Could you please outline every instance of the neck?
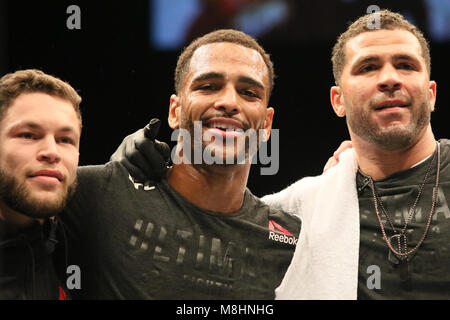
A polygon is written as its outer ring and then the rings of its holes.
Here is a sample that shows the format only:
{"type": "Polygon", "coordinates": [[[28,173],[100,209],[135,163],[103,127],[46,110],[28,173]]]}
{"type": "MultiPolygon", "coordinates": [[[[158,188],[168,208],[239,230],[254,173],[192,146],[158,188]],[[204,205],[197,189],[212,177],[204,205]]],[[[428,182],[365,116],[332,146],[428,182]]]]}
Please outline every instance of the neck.
{"type": "MultiPolygon", "coordinates": [[[[31,226],[36,219],[34,219],[18,212],[10,208],[2,201],[0,201],[0,220],[3,220],[7,225],[15,227],[19,229],[23,229],[28,227],[31,226]]],[[[41,224],[43,223],[43,219],[37,219],[41,224]]]]}
{"type": "Polygon", "coordinates": [[[168,182],[174,189],[189,201],[200,208],[210,211],[226,214],[238,211],[242,206],[250,168],[250,163],[239,165],[232,165],[228,166],[220,165],[202,165],[184,164],[174,165],[168,174],[168,182]]]}
{"type": "Polygon", "coordinates": [[[428,126],[423,134],[412,145],[400,150],[386,150],[374,145],[361,140],[356,137],[352,137],[352,141],[357,157],[360,170],[365,174],[371,177],[375,180],[380,180],[396,172],[408,169],[429,156],[435,151],[436,142],[430,126],[428,126]]]}

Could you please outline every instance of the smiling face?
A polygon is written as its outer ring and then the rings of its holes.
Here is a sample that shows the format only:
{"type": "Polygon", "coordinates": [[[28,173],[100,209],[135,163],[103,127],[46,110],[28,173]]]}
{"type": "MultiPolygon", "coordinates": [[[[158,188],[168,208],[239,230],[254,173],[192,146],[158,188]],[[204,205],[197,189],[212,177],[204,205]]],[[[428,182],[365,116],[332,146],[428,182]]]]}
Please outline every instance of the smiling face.
{"type": "Polygon", "coordinates": [[[76,172],[79,155],[79,143],[81,131],[80,121],[71,103],[65,100],[42,93],[29,93],[19,95],[8,108],[0,123],[0,209],[8,208],[33,218],[41,218],[54,215],[63,209],[68,196],[74,189],[76,181],[76,172]]]}
{"type": "Polygon", "coordinates": [[[393,150],[405,148],[413,144],[424,133],[430,122],[430,114],[434,109],[436,94],[436,83],[430,80],[419,42],[413,34],[405,30],[397,29],[393,30],[381,30],[362,33],[348,41],[346,48],[346,61],[340,81],[340,86],[331,88],[331,102],[336,113],[340,116],[346,116],[349,129],[352,139],[359,139],[387,150],[393,150]]]}
{"type": "Polygon", "coordinates": [[[266,141],[270,135],[273,113],[273,108],[267,108],[269,97],[269,84],[267,67],[259,53],[255,50],[233,43],[221,42],[201,46],[194,53],[190,62],[189,71],[183,81],[179,96],[172,95],[170,103],[169,124],[174,129],[180,128],[190,130],[192,138],[195,121],[201,121],[203,140],[200,144],[205,148],[209,148],[223,157],[237,157],[240,152],[247,151],[241,141],[246,140],[244,132],[249,129],[257,130],[263,129],[266,141]],[[225,143],[231,139],[234,143],[225,143]]]}

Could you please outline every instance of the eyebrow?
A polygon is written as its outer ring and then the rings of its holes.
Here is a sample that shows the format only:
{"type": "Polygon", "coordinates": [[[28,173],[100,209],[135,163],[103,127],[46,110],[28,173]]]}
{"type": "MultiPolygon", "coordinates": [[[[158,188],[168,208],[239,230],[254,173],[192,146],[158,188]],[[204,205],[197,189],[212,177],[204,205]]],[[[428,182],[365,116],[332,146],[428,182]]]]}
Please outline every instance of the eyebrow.
{"type": "Polygon", "coordinates": [[[419,62],[419,60],[414,56],[407,54],[397,54],[393,56],[394,61],[395,60],[407,60],[417,62],[419,62]]]}
{"type": "MultiPolygon", "coordinates": [[[[38,130],[42,129],[42,127],[39,123],[32,121],[26,121],[24,122],[20,122],[14,125],[10,128],[10,131],[16,130],[24,127],[36,130],[38,130]]],[[[73,127],[68,126],[64,126],[66,127],[59,128],[58,131],[61,132],[75,133],[76,132],[73,127]]]]}
{"type": "MultiPolygon", "coordinates": [[[[209,72],[200,75],[193,79],[192,83],[194,83],[212,79],[223,80],[225,79],[225,75],[221,73],[215,72],[209,72]]],[[[241,76],[238,78],[238,82],[242,83],[246,83],[260,88],[264,90],[265,89],[264,85],[260,82],[250,77],[245,76],[241,76]]]]}
{"type": "Polygon", "coordinates": [[[225,77],[222,73],[212,72],[207,72],[209,73],[205,73],[201,74],[195,78],[194,78],[192,82],[194,83],[212,79],[216,79],[221,80],[225,79],[225,77]]]}
{"type": "Polygon", "coordinates": [[[376,56],[370,56],[366,57],[363,57],[357,60],[354,64],[354,66],[358,66],[364,64],[372,62],[376,62],[380,60],[380,58],[376,56]]]}
{"type": "Polygon", "coordinates": [[[250,77],[242,76],[238,78],[238,82],[245,83],[258,87],[262,89],[265,89],[264,85],[258,81],[250,77]]]}
{"type": "MultiPolygon", "coordinates": [[[[354,65],[355,67],[363,64],[372,62],[376,62],[380,61],[380,57],[376,56],[366,56],[368,57],[363,57],[357,60],[354,65]]],[[[417,58],[408,54],[396,54],[391,58],[395,61],[396,60],[408,60],[417,62],[418,61],[417,58]]]]}

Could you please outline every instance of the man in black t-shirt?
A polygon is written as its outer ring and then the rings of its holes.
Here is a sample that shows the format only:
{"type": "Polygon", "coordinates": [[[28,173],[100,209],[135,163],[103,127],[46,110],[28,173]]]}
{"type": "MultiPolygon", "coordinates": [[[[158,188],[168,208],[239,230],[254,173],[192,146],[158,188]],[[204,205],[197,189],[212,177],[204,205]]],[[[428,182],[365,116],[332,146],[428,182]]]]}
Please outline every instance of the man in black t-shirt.
{"type": "Polygon", "coordinates": [[[269,139],[274,109],[267,107],[273,84],[274,72],[270,58],[253,38],[235,30],[220,30],[201,37],[188,46],[179,57],[175,77],[175,94],[170,97],[169,123],[172,128],[181,131],[177,150],[180,157],[162,181],[136,182],[120,162],[112,162],[104,166],[83,167],[78,170],[78,191],[61,216],[68,231],[70,264],[79,265],[82,271],[81,290],[73,292],[77,297],[87,299],[274,299],[274,288],[279,285],[292,257],[300,228],[300,221],[287,213],[272,209],[253,196],[246,187],[253,153],[248,132],[255,132],[260,142],[269,139]],[[212,163],[205,161],[205,154],[217,161],[212,163]],[[195,158],[199,151],[202,159],[195,158]]]}
{"type": "MultiPolygon", "coordinates": [[[[435,141],[429,120],[436,103],[436,83],[430,80],[430,57],[428,45],[421,32],[400,15],[385,9],[359,18],[339,38],[333,49],[332,61],[336,86],[331,88],[331,103],[337,115],[346,119],[358,166],[356,174],[356,190],[347,190],[358,196],[359,214],[359,250],[349,265],[358,264],[358,278],[349,277],[355,283],[343,283],[351,290],[345,295],[365,299],[448,299],[450,295],[450,211],[448,206],[450,174],[450,144],[448,140],[435,141]]],[[[301,271],[294,262],[289,268],[281,286],[277,291],[277,297],[292,298],[298,295],[295,279],[301,279],[301,271]]],[[[341,262],[352,256],[354,252],[348,252],[341,262]]],[[[356,230],[348,229],[349,234],[356,230]]],[[[311,234],[315,232],[306,228],[311,234]]]]}
{"type": "Polygon", "coordinates": [[[450,298],[450,246],[450,213],[448,205],[450,174],[448,167],[450,157],[448,140],[436,142],[430,124],[430,115],[434,108],[436,100],[436,83],[430,80],[431,65],[428,45],[421,32],[398,14],[385,10],[362,17],[352,24],[339,38],[333,50],[333,68],[336,84],[331,90],[331,101],[337,116],[346,116],[349,131],[359,166],[357,181],[360,215],[360,235],[358,299],[425,299],[450,298]]]}

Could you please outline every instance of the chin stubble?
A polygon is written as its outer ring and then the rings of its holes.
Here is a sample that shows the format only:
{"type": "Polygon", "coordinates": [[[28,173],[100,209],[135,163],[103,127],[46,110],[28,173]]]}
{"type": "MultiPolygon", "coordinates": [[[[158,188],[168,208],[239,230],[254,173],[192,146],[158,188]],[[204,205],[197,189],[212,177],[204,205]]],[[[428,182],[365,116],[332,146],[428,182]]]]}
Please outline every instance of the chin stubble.
{"type": "Polygon", "coordinates": [[[76,189],[77,184],[76,180],[64,190],[59,193],[54,201],[44,201],[34,198],[31,193],[24,184],[20,182],[14,177],[6,173],[4,170],[0,169],[0,198],[9,208],[27,216],[31,218],[45,218],[57,215],[60,212],[64,209],[68,201],[73,195],[76,189]]]}

